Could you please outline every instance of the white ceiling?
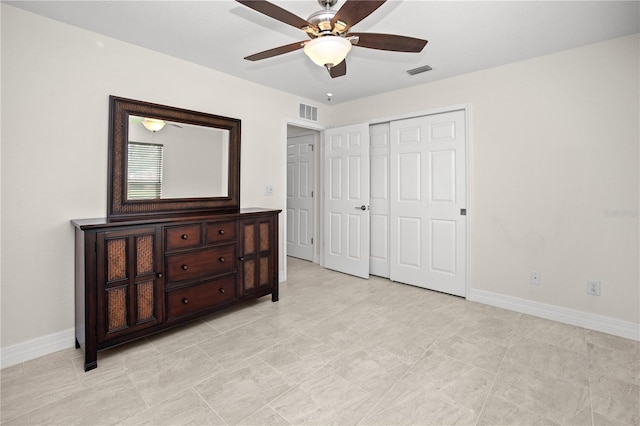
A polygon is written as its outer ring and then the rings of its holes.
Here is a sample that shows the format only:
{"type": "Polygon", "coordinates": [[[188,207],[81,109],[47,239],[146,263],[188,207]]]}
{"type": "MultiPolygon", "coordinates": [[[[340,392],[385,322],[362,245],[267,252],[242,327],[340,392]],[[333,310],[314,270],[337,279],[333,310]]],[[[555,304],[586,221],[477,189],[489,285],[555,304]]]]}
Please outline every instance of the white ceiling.
{"type": "MultiPolygon", "coordinates": [[[[257,62],[245,61],[244,57],[267,49],[308,39],[302,31],[265,16],[234,1],[4,1],[14,6],[45,16],[264,85],[311,99],[319,103],[327,103],[326,94],[330,90],[334,95],[332,103],[338,103],[522,60],[579,46],[640,32],[640,1],[454,1],[390,0],[371,15],[353,27],[353,31],[391,33],[427,39],[429,43],[420,54],[390,52],[354,47],[347,58],[348,71],[346,76],[331,80],[326,70],[312,63],[301,50],[257,62]],[[411,77],[406,70],[429,64],[434,70],[411,77]]],[[[315,0],[273,0],[272,2],[305,19],[321,8],[315,0]]],[[[345,1],[340,0],[334,8],[339,8],[345,1]]]]}

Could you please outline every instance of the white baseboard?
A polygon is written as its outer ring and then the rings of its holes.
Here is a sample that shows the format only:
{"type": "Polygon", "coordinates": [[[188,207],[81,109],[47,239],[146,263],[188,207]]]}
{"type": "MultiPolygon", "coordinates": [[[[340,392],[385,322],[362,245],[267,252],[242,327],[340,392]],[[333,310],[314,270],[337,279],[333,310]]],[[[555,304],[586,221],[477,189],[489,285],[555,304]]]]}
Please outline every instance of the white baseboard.
{"type": "Polygon", "coordinates": [[[75,329],[71,328],[66,330],[58,332],[42,337],[32,339],[22,343],[16,344],[0,350],[0,368],[4,368],[37,358],[61,350],[71,348],[75,346],[75,329]]]}
{"type": "Polygon", "coordinates": [[[635,323],[595,314],[514,297],[486,291],[472,289],[468,300],[490,305],[559,322],[573,325],[633,340],[640,341],[640,324],[635,323]]]}

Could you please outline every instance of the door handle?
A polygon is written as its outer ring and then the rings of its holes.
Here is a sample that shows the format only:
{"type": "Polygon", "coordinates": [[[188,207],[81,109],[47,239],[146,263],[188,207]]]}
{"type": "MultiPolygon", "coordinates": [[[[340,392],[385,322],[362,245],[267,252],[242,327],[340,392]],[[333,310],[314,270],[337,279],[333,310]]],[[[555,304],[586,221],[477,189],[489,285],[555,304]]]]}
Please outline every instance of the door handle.
{"type": "Polygon", "coordinates": [[[368,208],[364,205],[357,207],[354,208],[357,209],[365,211],[368,208]]]}

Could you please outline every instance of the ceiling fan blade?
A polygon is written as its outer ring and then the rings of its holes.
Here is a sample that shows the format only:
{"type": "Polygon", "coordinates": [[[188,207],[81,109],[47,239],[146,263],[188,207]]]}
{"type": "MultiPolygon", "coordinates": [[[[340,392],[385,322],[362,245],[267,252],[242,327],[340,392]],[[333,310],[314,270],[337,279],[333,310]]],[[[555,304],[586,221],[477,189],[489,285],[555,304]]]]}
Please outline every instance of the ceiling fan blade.
{"type": "Polygon", "coordinates": [[[358,41],[353,45],[373,49],[401,52],[406,52],[417,53],[422,51],[428,41],[426,40],[410,37],[390,34],[370,33],[349,33],[346,37],[358,37],[358,41]]]}
{"type": "Polygon", "coordinates": [[[310,23],[294,14],[276,5],[265,0],[235,0],[238,2],[254,10],[272,18],[299,29],[304,29],[305,27],[309,27],[313,28],[317,31],[316,27],[310,23]]]}
{"type": "Polygon", "coordinates": [[[276,56],[294,51],[300,49],[304,46],[304,42],[297,42],[278,47],[261,52],[245,57],[246,60],[255,61],[264,59],[276,56]]]}
{"type": "Polygon", "coordinates": [[[337,21],[341,21],[345,23],[348,29],[353,26],[368,16],[386,2],[386,0],[347,0],[334,16],[331,23],[333,27],[337,21]]]}
{"type": "Polygon", "coordinates": [[[340,77],[346,75],[347,70],[346,59],[337,65],[330,68],[329,69],[329,73],[332,79],[333,78],[340,77]]]}

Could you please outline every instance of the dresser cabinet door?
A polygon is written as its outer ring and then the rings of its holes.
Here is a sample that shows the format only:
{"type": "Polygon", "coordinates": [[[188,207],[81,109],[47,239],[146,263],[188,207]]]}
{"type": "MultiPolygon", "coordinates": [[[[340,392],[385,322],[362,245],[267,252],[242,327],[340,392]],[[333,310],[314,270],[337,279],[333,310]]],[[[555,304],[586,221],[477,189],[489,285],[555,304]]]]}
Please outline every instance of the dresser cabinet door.
{"type": "Polygon", "coordinates": [[[131,230],[102,232],[97,234],[96,246],[97,262],[97,286],[98,308],[97,317],[98,341],[101,342],[158,324],[162,321],[162,290],[161,260],[158,233],[154,227],[131,230]]]}
{"type": "Polygon", "coordinates": [[[274,234],[275,228],[273,217],[264,217],[253,219],[240,221],[240,242],[241,246],[240,267],[240,284],[242,296],[271,289],[274,285],[275,276],[274,273],[276,267],[275,264],[274,244],[275,238],[274,234]]]}

